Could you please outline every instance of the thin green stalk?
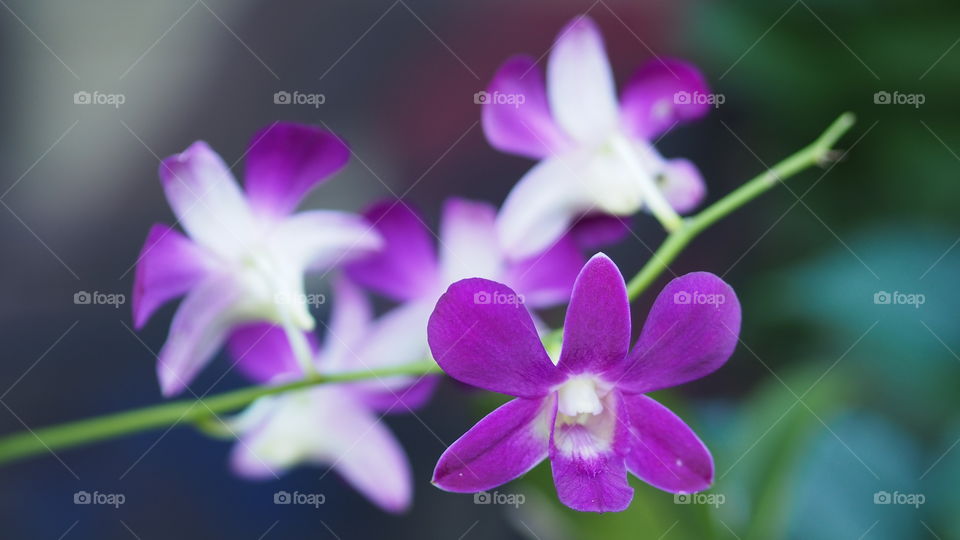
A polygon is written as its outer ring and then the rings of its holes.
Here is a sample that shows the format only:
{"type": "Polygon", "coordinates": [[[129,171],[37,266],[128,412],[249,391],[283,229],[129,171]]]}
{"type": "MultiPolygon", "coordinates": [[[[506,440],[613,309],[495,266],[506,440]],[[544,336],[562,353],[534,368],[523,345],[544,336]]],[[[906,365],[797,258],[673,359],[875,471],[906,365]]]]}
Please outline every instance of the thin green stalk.
{"type": "Polygon", "coordinates": [[[296,381],[274,386],[251,386],[209,397],[174,401],[138,409],[111,414],[13,434],[0,439],[0,465],[45,452],[69,448],[126,435],[181,424],[203,423],[211,416],[239,410],[261,397],[305,388],[318,384],[344,382],[406,375],[417,376],[442,372],[435,362],[430,361],[383,369],[324,375],[315,375],[296,381]]]}
{"type": "Polygon", "coordinates": [[[632,302],[661,274],[686,246],[698,234],[745,204],[784,180],[812,166],[826,163],[832,158],[833,146],[855,123],[855,116],[848,112],[838,117],[815,141],[746,183],[694,216],[685,219],[681,227],[670,233],[648,262],[627,284],[628,295],[632,302]]]}
{"type": "MultiPolygon", "coordinates": [[[[43,453],[75,447],[122,436],[176,425],[182,423],[197,425],[202,429],[211,430],[210,417],[239,410],[261,397],[306,388],[314,385],[399,376],[418,376],[443,372],[433,361],[375,370],[326,375],[313,374],[301,380],[274,386],[252,386],[196,400],[186,399],[17,433],[0,438],[0,465],[43,453]]],[[[854,124],[853,114],[845,113],[835,120],[818,139],[697,214],[684,220],[681,226],[670,234],[651,259],[628,283],[628,293],[631,301],[640,295],[668,266],[691,240],[702,231],[786,178],[814,165],[825,162],[830,158],[833,144],[854,124]]],[[[560,330],[545,339],[550,347],[562,334],[560,330]]]]}

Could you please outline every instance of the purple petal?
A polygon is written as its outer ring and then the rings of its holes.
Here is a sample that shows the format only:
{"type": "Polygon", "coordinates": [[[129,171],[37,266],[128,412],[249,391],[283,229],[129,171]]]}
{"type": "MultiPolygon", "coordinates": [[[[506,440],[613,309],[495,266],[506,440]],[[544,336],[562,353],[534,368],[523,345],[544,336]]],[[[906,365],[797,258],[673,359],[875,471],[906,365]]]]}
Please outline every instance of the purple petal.
{"type": "Polygon", "coordinates": [[[596,512],[618,512],[626,509],[632,500],[634,491],[628,484],[624,458],[613,454],[602,454],[594,456],[582,457],[550,456],[555,486],[561,502],[574,510],[596,512]]]}
{"type": "Polygon", "coordinates": [[[503,405],[486,416],[450,446],[440,458],[434,472],[432,483],[447,491],[465,493],[484,491],[501,485],[523,475],[548,456],[549,434],[556,415],[556,402],[554,396],[544,399],[515,399],[503,405]]]}
{"type": "Polygon", "coordinates": [[[484,279],[474,278],[454,283],[439,300],[428,324],[428,341],[434,358],[447,374],[465,383],[492,391],[528,398],[545,396],[556,385],[564,381],[564,374],[554,366],[543,347],[530,315],[520,302],[522,298],[505,285],[484,279]]]}
{"type": "Polygon", "coordinates": [[[135,273],[132,304],[134,323],[136,330],[142,328],[157,309],[167,302],[186,293],[195,286],[207,275],[210,262],[204,250],[170,227],[162,224],[155,224],[150,230],[139,257],[135,273]]]}
{"type": "Polygon", "coordinates": [[[271,231],[268,242],[299,270],[331,268],[341,263],[374,253],[383,246],[383,239],[374,227],[362,216],[348,212],[324,210],[311,210],[294,214],[280,221],[271,231]]]}
{"type": "Polygon", "coordinates": [[[496,73],[487,90],[488,94],[482,110],[482,125],[488,141],[493,147],[505,152],[538,159],[561,152],[570,145],[570,141],[554,121],[547,101],[544,78],[534,59],[528,56],[516,56],[507,60],[496,73]],[[496,99],[501,95],[513,98],[513,103],[497,103],[496,99]]]}
{"type": "Polygon", "coordinates": [[[556,121],[571,137],[584,144],[598,143],[610,134],[618,124],[618,106],[613,76],[605,50],[602,35],[594,22],[588,16],[577,16],[559,34],[550,54],[547,70],[547,90],[551,110],[556,121]]]}
{"type": "Polygon", "coordinates": [[[644,393],[674,386],[700,378],[716,370],[726,362],[737,344],[741,319],[740,305],[732,288],[715,275],[698,271],[679,277],[667,284],[654,303],[636,345],[623,363],[608,372],[607,379],[618,381],[617,385],[625,392],[644,393]]]}
{"type": "Polygon", "coordinates": [[[281,216],[292,212],[311,189],[345,166],[349,159],[350,152],[346,144],[333,133],[315,127],[290,123],[276,123],[261,130],[254,135],[249,144],[246,159],[246,177],[245,186],[251,205],[267,216],[281,216]]]}
{"type": "Polygon", "coordinates": [[[706,195],[706,185],[699,171],[693,163],[684,159],[671,159],[666,164],[660,186],[665,197],[672,207],[679,213],[686,213],[691,211],[699,205],[706,195]]]}
{"type": "Polygon", "coordinates": [[[617,266],[603,253],[591,257],[578,276],[564,322],[563,340],[559,363],[560,368],[570,373],[602,373],[612,366],[621,365],[629,349],[631,333],[630,309],[624,280],[617,266]]]}
{"type": "Polygon", "coordinates": [[[678,123],[694,120],[707,114],[710,106],[706,101],[698,101],[694,96],[699,95],[706,97],[710,91],[703,76],[697,68],[686,62],[674,59],[653,59],[639,69],[624,88],[621,100],[621,116],[627,128],[634,136],[647,140],[654,139],[678,123]]]}
{"type": "Polygon", "coordinates": [[[599,213],[591,213],[580,218],[571,229],[571,235],[579,247],[585,250],[590,250],[618,243],[630,234],[631,221],[630,217],[622,217],[599,213]]]}
{"type": "Polygon", "coordinates": [[[377,253],[350,264],[347,268],[348,275],[360,285],[398,301],[405,301],[431,293],[439,284],[439,273],[433,239],[429,231],[414,211],[400,200],[386,200],[372,205],[364,214],[384,239],[384,248],[377,253]]]}
{"type": "Polygon", "coordinates": [[[221,348],[237,318],[231,309],[242,297],[243,291],[227,278],[212,277],[194,288],[182,302],[173,318],[167,340],[158,356],[157,372],[162,392],[166,398],[180,393],[221,348]]]}
{"type": "Polygon", "coordinates": [[[706,446],[684,422],[667,408],[650,398],[642,395],[624,395],[623,402],[630,421],[630,450],[626,457],[626,465],[633,474],[657,488],[671,492],[691,493],[707,489],[712,483],[714,475],[714,462],[706,446]]]}
{"type": "Polygon", "coordinates": [[[615,391],[606,395],[602,400],[604,407],[602,412],[588,417],[586,421],[558,421],[552,434],[550,454],[554,480],[560,501],[569,507],[581,511],[605,512],[625,510],[632,500],[633,490],[628,484],[623,455],[629,447],[629,418],[624,414],[622,401],[619,394],[615,391]]]}
{"type": "MultiPolygon", "coordinates": [[[[254,382],[267,383],[292,376],[302,375],[302,370],[295,357],[286,334],[281,327],[267,323],[249,323],[237,327],[229,336],[227,347],[236,369],[254,382]]],[[[314,352],[318,349],[317,337],[312,332],[304,333],[314,352]]]]}
{"type": "Polygon", "coordinates": [[[525,296],[525,304],[534,308],[549,307],[568,302],[577,276],[585,261],[574,239],[569,234],[559,240],[545,252],[525,258],[509,265],[504,270],[504,282],[525,296]]]}
{"type": "Polygon", "coordinates": [[[243,249],[245,241],[251,237],[254,229],[254,222],[246,201],[227,165],[205,142],[198,141],[181,153],[164,159],[159,168],[159,174],[167,199],[182,226],[194,240],[217,253],[235,254],[243,249]]]}

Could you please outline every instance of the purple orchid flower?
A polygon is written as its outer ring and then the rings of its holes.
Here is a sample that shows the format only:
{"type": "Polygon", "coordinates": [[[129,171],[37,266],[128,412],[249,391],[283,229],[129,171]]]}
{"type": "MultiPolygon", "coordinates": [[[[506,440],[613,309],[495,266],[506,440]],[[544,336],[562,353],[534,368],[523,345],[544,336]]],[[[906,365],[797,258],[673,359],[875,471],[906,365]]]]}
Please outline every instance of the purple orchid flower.
{"type": "MultiPolygon", "coordinates": [[[[421,406],[429,398],[431,386],[415,384],[404,389],[396,389],[395,381],[386,379],[352,383],[332,384],[261,398],[230,423],[240,440],[234,447],[231,458],[232,469],[240,476],[252,479],[272,479],[300,464],[328,465],[366,497],[386,511],[400,512],[408,508],[412,498],[411,469],[402,447],[381,420],[386,412],[401,412],[421,406]]],[[[362,292],[346,280],[339,280],[334,286],[334,304],[325,343],[320,347],[314,334],[309,334],[317,371],[322,374],[357,371],[383,366],[362,364],[354,352],[377,323],[371,320],[371,308],[362,292]]],[[[277,383],[302,378],[304,374],[282,329],[262,322],[239,327],[229,338],[228,349],[237,362],[237,370],[259,383],[277,383]]]]}
{"type": "Polygon", "coordinates": [[[647,209],[669,228],[679,224],[678,212],[687,212],[700,203],[705,194],[704,183],[695,165],[684,159],[664,159],[651,142],[676,125],[705,115],[710,107],[708,86],[696,67],[676,59],[654,59],[639,69],[627,84],[618,103],[615,84],[599,30],[591,19],[581,15],[570,22],[560,33],[550,53],[546,81],[532,56],[515,56],[503,64],[488,87],[489,100],[482,109],[483,129],[490,144],[501,151],[541,160],[513,188],[498,216],[497,227],[505,248],[513,256],[524,256],[542,249],[562,235],[579,214],[597,210],[617,216],[631,215],[641,209],[647,209]]]}
{"type": "Polygon", "coordinates": [[[391,358],[394,363],[403,364],[426,359],[430,353],[426,337],[427,322],[439,297],[451,283],[467,277],[482,277],[506,283],[519,292],[518,301],[531,309],[553,306],[567,301],[577,274],[585,261],[580,247],[598,241],[610,241],[626,230],[620,221],[593,219],[575,234],[564,236],[543,252],[518,261],[508,259],[498,240],[495,227],[496,209],[489,204],[454,198],[446,201],[442,212],[439,241],[440,251],[438,256],[432,234],[416,213],[401,201],[382,201],[371,206],[365,213],[384,239],[383,249],[349,264],[346,270],[351,279],[368,289],[401,303],[382,317],[382,324],[370,335],[360,354],[364,358],[391,358]]]}
{"type": "Polygon", "coordinates": [[[171,324],[169,335],[158,357],[158,375],[165,396],[179,394],[220,348],[233,326],[260,319],[300,330],[311,330],[315,323],[306,306],[303,281],[306,271],[328,268],[347,257],[378,248],[382,239],[361,216],[345,212],[315,210],[291,214],[306,193],[344,166],[350,157],[348,147],[332,133],[307,126],[277,123],[254,135],[246,153],[246,194],[241,191],[226,164],[205,142],[196,142],[184,152],[165,159],[158,170],[167,199],[190,239],[163,223],[152,226],[137,264],[133,297],[134,326],[140,329],[160,305],[186,294],[171,324]]]}
{"type": "Polygon", "coordinates": [[[657,297],[635,347],[629,351],[631,325],[629,304],[622,275],[612,261],[600,253],[586,264],[577,279],[566,316],[562,348],[555,364],[545,350],[526,311],[503,304],[479,304],[473,301],[478,293],[509,295],[515,293],[503,284],[479,278],[456,282],[441,298],[429,322],[429,344],[436,360],[452,378],[489,390],[517,397],[486,416],[444,452],[435,469],[433,482],[445,491],[476,492],[494,488],[525,473],[544,459],[549,457],[559,498],[566,505],[579,511],[621,511],[628,507],[634,493],[627,480],[627,471],[659,489],[674,492],[696,492],[711,486],[714,472],[712,457],[703,443],[680,418],[644,394],[704,377],[725,363],[737,344],[741,317],[739,303],[732,289],[712,273],[691,273],[671,281],[657,297]]]}

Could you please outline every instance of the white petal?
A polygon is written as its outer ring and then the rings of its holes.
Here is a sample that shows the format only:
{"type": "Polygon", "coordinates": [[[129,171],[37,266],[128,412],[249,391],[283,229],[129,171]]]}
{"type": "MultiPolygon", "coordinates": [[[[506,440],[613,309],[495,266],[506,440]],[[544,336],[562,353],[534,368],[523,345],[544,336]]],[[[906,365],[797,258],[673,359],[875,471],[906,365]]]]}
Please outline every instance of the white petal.
{"type": "Polygon", "coordinates": [[[489,204],[453,198],[445,202],[441,227],[441,264],[445,285],[470,277],[481,277],[489,279],[498,279],[504,265],[495,226],[496,210],[489,204]]]}
{"type": "Polygon", "coordinates": [[[550,55],[547,71],[547,87],[549,102],[556,121],[574,138],[583,144],[598,144],[618,126],[619,109],[614,80],[604,47],[602,36],[593,21],[586,17],[579,17],[567,25],[560,33],[550,55]]]}
{"type": "Polygon", "coordinates": [[[561,237],[579,214],[591,210],[592,204],[583,182],[584,159],[573,154],[565,154],[542,161],[525,174],[512,189],[498,215],[496,225],[501,245],[510,258],[516,259],[537,254],[548,248],[561,237]]]}
{"type": "Polygon", "coordinates": [[[298,213],[278,223],[270,233],[267,242],[278,254],[295,267],[302,271],[308,268],[319,269],[335,266],[352,258],[380,248],[383,240],[371,224],[361,216],[349,212],[315,210],[298,213]]]}

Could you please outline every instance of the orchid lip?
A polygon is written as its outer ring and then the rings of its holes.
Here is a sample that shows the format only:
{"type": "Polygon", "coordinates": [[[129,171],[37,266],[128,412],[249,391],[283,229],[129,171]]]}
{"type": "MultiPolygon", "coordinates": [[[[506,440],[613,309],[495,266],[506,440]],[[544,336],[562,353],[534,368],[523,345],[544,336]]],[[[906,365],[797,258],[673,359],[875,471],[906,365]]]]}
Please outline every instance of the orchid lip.
{"type": "Polygon", "coordinates": [[[610,386],[591,374],[579,374],[572,376],[565,382],[558,386],[556,390],[558,397],[558,411],[560,420],[570,423],[583,423],[593,416],[601,414],[604,410],[602,399],[610,392],[610,386]]]}

